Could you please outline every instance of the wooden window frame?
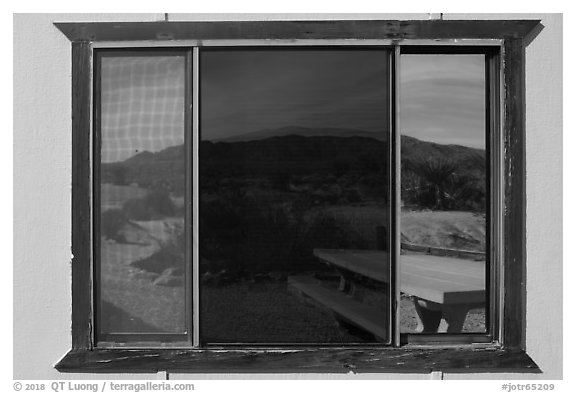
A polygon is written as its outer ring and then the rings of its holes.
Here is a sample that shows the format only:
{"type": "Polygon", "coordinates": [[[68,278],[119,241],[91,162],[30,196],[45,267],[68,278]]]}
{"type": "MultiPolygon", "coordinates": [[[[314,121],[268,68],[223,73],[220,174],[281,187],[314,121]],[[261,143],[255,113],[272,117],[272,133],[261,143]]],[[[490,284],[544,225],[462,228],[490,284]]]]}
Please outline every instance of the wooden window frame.
{"type": "Polygon", "coordinates": [[[153,22],[55,23],[72,43],[72,253],[72,349],[54,366],[61,372],[152,372],[162,371],[186,373],[225,372],[403,372],[428,373],[432,371],[455,372],[542,372],[525,351],[526,304],[525,299],[526,251],[525,116],[525,46],[542,27],[539,20],[484,20],[464,21],[422,20],[407,21],[348,20],[342,21],[206,22],[153,22]],[[208,45],[212,42],[250,43],[252,39],[272,45],[290,44],[296,40],[324,45],[331,40],[362,40],[362,44],[382,45],[385,40],[391,45],[473,45],[475,41],[492,40],[499,42],[499,64],[492,63],[488,66],[499,70],[499,97],[499,104],[488,119],[502,131],[500,156],[493,157],[501,167],[500,189],[503,205],[497,220],[502,229],[499,253],[501,257],[498,320],[497,340],[486,344],[448,343],[433,345],[410,344],[398,347],[312,347],[268,348],[264,347],[161,349],[103,349],[94,347],[93,317],[94,313],[93,295],[92,166],[92,50],[99,45],[124,46],[131,42],[139,46],[193,46],[208,45]]]}

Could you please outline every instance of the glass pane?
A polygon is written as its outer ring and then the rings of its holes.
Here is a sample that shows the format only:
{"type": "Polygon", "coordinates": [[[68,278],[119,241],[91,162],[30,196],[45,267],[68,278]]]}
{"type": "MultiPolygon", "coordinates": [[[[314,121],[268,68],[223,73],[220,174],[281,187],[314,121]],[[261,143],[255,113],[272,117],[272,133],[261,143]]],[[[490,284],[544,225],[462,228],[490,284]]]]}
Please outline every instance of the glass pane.
{"type": "Polygon", "coordinates": [[[481,55],[403,55],[401,60],[401,197],[402,201],[401,216],[401,333],[486,332],[486,191],[487,173],[486,164],[485,57],[481,55]]]}
{"type": "Polygon", "coordinates": [[[354,343],[387,341],[389,319],[387,229],[389,225],[388,52],[384,50],[348,50],[243,49],[239,50],[210,50],[201,52],[201,82],[200,206],[201,338],[206,343],[354,343]]]}
{"type": "Polygon", "coordinates": [[[100,129],[101,135],[99,201],[99,300],[98,325],[100,334],[127,333],[182,333],[186,331],[185,314],[185,254],[184,223],[185,219],[184,198],[186,183],[184,140],[185,114],[185,56],[135,55],[103,55],[100,64],[101,91],[100,96],[100,129]]]}

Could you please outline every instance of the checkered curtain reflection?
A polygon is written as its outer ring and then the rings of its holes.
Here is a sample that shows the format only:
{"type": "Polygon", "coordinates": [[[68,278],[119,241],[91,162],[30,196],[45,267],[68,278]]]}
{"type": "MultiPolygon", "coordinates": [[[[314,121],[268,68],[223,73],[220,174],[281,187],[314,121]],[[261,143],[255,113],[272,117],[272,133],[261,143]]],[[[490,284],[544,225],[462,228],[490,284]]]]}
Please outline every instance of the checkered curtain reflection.
{"type": "Polygon", "coordinates": [[[113,162],[122,161],[143,151],[158,152],[170,146],[181,145],[184,141],[185,63],[185,56],[127,56],[109,57],[102,57],[101,68],[101,108],[102,162],[113,162]]]}

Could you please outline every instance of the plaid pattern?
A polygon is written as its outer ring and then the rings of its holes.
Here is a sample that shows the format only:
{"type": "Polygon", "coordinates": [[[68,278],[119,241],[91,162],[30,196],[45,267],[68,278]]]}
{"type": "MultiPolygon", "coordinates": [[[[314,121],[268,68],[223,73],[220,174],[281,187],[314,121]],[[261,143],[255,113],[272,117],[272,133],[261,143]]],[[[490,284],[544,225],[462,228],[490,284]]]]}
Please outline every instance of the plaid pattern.
{"type": "MultiPolygon", "coordinates": [[[[143,151],[155,152],[184,143],[185,122],[185,56],[104,56],[101,65],[101,160],[105,163],[123,161],[143,151]]],[[[120,237],[102,237],[99,263],[102,279],[99,283],[102,308],[99,321],[103,333],[157,333],[161,331],[169,333],[183,333],[186,328],[185,295],[182,277],[167,270],[156,277],[146,279],[131,273],[135,269],[129,264],[150,256],[150,246],[137,246],[140,241],[154,246],[154,252],[175,239],[184,221],[183,217],[156,217],[154,221],[142,221],[136,226],[123,223],[117,234],[133,244],[128,245],[122,240],[118,246],[113,243],[120,237]]],[[[149,191],[135,187],[111,184],[101,184],[101,235],[105,224],[114,223],[115,215],[106,215],[106,210],[121,209],[130,199],[141,198],[149,191]]],[[[182,255],[182,266],[185,251],[182,245],[178,250],[182,255]]],[[[167,259],[166,265],[171,266],[174,262],[167,259]]],[[[150,201],[142,209],[151,207],[150,201]]]]}
{"type": "Polygon", "coordinates": [[[101,69],[101,123],[102,145],[102,162],[122,161],[143,151],[157,152],[171,146],[183,144],[184,140],[185,69],[185,58],[181,56],[120,56],[118,57],[103,57],[101,69]]]}

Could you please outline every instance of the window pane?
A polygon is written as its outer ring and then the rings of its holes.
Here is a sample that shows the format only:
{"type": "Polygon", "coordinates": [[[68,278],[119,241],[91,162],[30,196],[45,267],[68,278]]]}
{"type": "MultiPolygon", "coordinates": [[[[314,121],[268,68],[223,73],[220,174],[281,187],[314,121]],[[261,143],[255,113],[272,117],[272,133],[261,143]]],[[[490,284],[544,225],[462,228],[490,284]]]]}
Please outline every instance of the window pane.
{"type": "Polygon", "coordinates": [[[101,141],[98,191],[99,208],[98,301],[98,331],[104,340],[106,334],[123,333],[186,333],[185,284],[185,215],[184,200],[186,181],[184,138],[185,128],[185,57],[178,55],[108,55],[100,56],[100,137],[101,141]]]}
{"type": "Polygon", "coordinates": [[[484,55],[403,55],[401,77],[401,197],[402,201],[401,218],[401,333],[466,332],[486,332],[486,226],[487,198],[486,193],[487,175],[486,162],[485,59],[484,55]]]}
{"type": "Polygon", "coordinates": [[[334,343],[387,341],[389,319],[387,229],[389,225],[388,54],[387,50],[223,49],[202,51],[201,58],[200,230],[201,338],[206,343],[334,343]]]}

